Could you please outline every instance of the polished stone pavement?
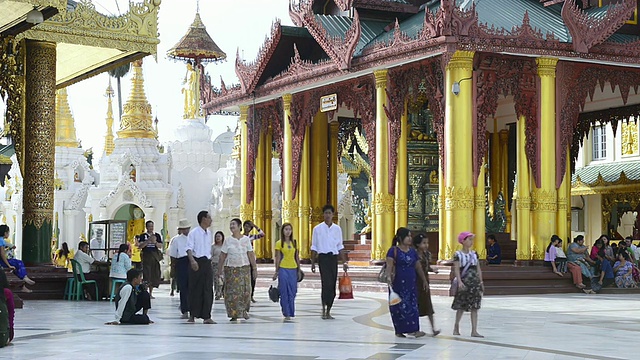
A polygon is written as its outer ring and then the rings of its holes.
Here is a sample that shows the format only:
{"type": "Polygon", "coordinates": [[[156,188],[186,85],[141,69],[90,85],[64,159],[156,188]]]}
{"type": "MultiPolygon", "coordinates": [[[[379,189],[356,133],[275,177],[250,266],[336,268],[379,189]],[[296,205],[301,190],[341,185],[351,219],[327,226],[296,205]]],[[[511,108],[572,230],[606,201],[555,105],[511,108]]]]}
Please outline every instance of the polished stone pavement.
{"type": "MultiPolygon", "coordinates": [[[[156,323],[148,326],[105,326],[104,322],[111,321],[113,305],[106,302],[29,301],[16,312],[16,337],[13,344],[0,350],[0,359],[246,359],[272,360],[377,359],[381,360],[408,359],[640,359],[640,313],[637,295],[593,295],[575,294],[524,296],[494,296],[483,299],[479,330],[485,339],[470,338],[469,315],[464,316],[461,326],[462,336],[451,336],[454,313],[450,308],[451,299],[447,297],[433,297],[437,324],[443,331],[437,338],[399,339],[394,336],[384,293],[355,293],[355,300],[336,300],[334,311],[335,320],[321,320],[319,305],[319,290],[301,289],[297,301],[297,317],[293,323],[283,323],[278,305],[269,301],[264,287],[256,290],[258,303],[252,307],[250,320],[232,323],[227,320],[222,300],[215,303],[213,318],[217,325],[187,324],[179,318],[178,297],[168,297],[168,286],[164,285],[157,292],[150,315],[156,323]]],[[[424,331],[431,331],[425,317],[422,321],[424,331]]]]}

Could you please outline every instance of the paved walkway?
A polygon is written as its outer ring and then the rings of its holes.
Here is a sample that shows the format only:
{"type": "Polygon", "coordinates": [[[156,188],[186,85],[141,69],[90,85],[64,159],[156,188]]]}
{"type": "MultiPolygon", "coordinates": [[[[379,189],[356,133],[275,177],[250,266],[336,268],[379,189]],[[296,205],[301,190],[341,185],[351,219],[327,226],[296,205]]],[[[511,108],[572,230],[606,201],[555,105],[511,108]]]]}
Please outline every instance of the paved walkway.
{"type": "MultiPolygon", "coordinates": [[[[476,359],[640,359],[637,345],[640,338],[640,313],[637,295],[609,295],[591,296],[575,294],[501,297],[485,297],[480,315],[480,332],[487,338],[479,339],[469,337],[470,329],[469,316],[465,316],[461,325],[462,336],[451,336],[454,312],[450,308],[451,298],[434,297],[437,324],[444,331],[437,338],[399,339],[394,337],[384,293],[355,293],[355,300],[337,300],[333,312],[335,320],[320,319],[319,291],[302,288],[297,300],[297,317],[294,323],[283,323],[278,305],[269,301],[265,289],[257,289],[257,303],[252,307],[250,320],[233,323],[228,322],[222,301],[215,302],[213,318],[217,325],[187,324],[179,318],[178,297],[168,297],[168,285],[156,291],[150,316],[157,323],[147,326],[104,326],[104,322],[111,321],[113,305],[106,302],[27,301],[24,308],[16,312],[16,338],[11,346],[0,349],[1,359],[199,359],[321,360],[328,359],[476,359]]],[[[427,319],[422,319],[423,329],[429,332],[427,319]]]]}

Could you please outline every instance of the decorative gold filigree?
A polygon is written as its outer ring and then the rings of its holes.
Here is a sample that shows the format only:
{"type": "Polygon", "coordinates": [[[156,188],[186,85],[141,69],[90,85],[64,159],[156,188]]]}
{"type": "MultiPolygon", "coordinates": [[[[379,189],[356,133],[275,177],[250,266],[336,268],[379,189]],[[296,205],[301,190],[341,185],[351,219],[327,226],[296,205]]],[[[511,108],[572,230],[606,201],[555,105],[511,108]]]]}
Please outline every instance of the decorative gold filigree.
{"type": "Polygon", "coordinates": [[[550,212],[557,212],[557,193],[554,188],[554,190],[544,190],[536,188],[531,192],[532,196],[531,201],[532,203],[531,210],[535,211],[550,212]]]}
{"type": "Polygon", "coordinates": [[[568,208],[568,202],[566,197],[558,197],[558,203],[557,207],[558,211],[566,211],[568,208]]]}
{"type": "Polygon", "coordinates": [[[240,216],[243,221],[252,219],[253,213],[253,205],[251,204],[241,204],[240,207],[240,216]]]}
{"type": "Polygon", "coordinates": [[[27,47],[26,66],[27,70],[25,80],[27,85],[25,96],[27,102],[25,116],[25,159],[24,174],[29,174],[23,178],[23,190],[24,224],[33,224],[38,230],[46,222],[51,224],[53,216],[55,168],[55,95],[56,81],[55,77],[56,61],[56,44],[45,42],[27,41],[27,47]]]}
{"type": "Polygon", "coordinates": [[[400,212],[402,211],[407,212],[409,207],[409,200],[407,199],[395,199],[395,210],[396,212],[400,212]]]}
{"type": "Polygon", "coordinates": [[[9,36],[0,39],[0,45],[4,51],[0,51],[0,69],[2,69],[2,76],[0,76],[0,97],[2,97],[5,103],[5,120],[4,133],[10,133],[14,144],[16,155],[20,168],[24,170],[24,131],[25,77],[25,46],[24,41],[19,41],[13,37],[9,36]]]}
{"type": "Polygon", "coordinates": [[[602,200],[601,204],[602,214],[602,229],[604,233],[608,233],[608,227],[611,221],[611,211],[620,204],[628,205],[630,209],[636,209],[640,204],[640,191],[622,192],[615,191],[607,194],[602,194],[602,200]]]}
{"type": "Polygon", "coordinates": [[[448,185],[445,189],[445,210],[474,210],[474,187],[458,187],[454,186],[450,187],[448,185]]]}
{"type": "Polygon", "coordinates": [[[376,193],[374,197],[374,213],[377,215],[392,213],[394,212],[394,207],[395,197],[388,193],[376,193]]]}
{"type": "Polygon", "coordinates": [[[289,222],[298,215],[299,208],[297,200],[283,200],[282,203],[282,221],[285,222],[289,222]]]}
{"type": "Polygon", "coordinates": [[[546,76],[555,78],[556,74],[556,67],[558,60],[557,58],[538,57],[540,58],[536,58],[536,62],[538,71],[538,77],[542,77],[546,76]]]}
{"type": "MultiPolygon", "coordinates": [[[[447,70],[456,69],[473,70],[473,61],[475,53],[474,51],[461,51],[459,50],[454,53],[446,67],[447,70]]],[[[459,81],[461,79],[455,79],[459,81]]]]}
{"type": "Polygon", "coordinates": [[[621,145],[622,155],[638,155],[638,126],[637,122],[626,121],[622,123],[621,132],[622,133],[621,140],[621,145]]]}
{"type": "Polygon", "coordinates": [[[388,73],[388,69],[382,69],[380,70],[375,70],[374,72],[375,80],[375,84],[376,88],[386,88],[388,79],[387,77],[388,73]]]}
{"type": "Polygon", "coordinates": [[[43,41],[118,49],[124,51],[137,51],[152,54],[156,54],[156,47],[159,42],[158,35],[158,11],[161,0],[145,0],[141,3],[131,3],[129,12],[120,16],[108,16],[98,13],[90,0],[80,0],[73,11],[62,12],[50,18],[46,21],[20,34],[24,38],[43,41]]]}
{"type": "Polygon", "coordinates": [[[34,6],[39,8],[52,7],[58,9],[59,12],[66,12],[67,8],[67,0],[12,0],[12,2],[18,2],[30,4],[34,6]]]}

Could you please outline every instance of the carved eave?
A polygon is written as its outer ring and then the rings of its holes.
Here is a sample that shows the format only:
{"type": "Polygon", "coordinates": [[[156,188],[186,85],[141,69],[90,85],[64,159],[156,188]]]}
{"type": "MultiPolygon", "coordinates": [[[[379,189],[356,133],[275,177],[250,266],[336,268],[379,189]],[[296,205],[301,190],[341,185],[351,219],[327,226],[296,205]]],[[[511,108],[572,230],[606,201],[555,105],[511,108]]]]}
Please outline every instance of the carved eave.
{"type": "Polygon", "coordinates": [[[266,37],[264,42],[258,52],[257,58],[253,62],[247,63],[240,57],[239,50],[236,55],[236,63],[235,70],[240,80],[240,83],[244,92],[250,93],[255,89],[262,74],[273,54],[282,36],[282,28],[280,19],[276,19],[272,26],[270,36],[266,37]]]}
{"type": "Polygon", "coordinates": [[[45,21],[60,12],[62,13],[66,12],[67,6],[67,0],[2,0],[0,15],[0,38],[7,36],[14,36],[33,27],[35,25],[26,22],[26,14],[31,10],[35,8],[41,12],[45,21]]]}
{"type": "Polygon", "coordinates": [[[161,0],[145,0],[140,3],[131,3],[129,12],[120,16],[106,16],[96,11],[94,5],[88,1],[78,2],[74,11],[69,11],[55,15],[48,20],[21,34],[20,38],[51,42],[55,42],[57,46],[56,80],[58,88],[63,87],[129,62],[139,59],[151,54],[156,54],[158,40],[158,11],[161,0]]]}
{"type": "Polygon", "coordinates": [[[289,11],[292,21],[299,27],[305,27],[330,58],[334,61],[338,69],[345,71],[350,68],[354,53],[360,39],[361,31],[362,31],[358,13],[355,9],[351,26],[346,32],[343,37],[339,36],[335,37],[331,36],[324,27],[313,12],[310,3],[302,2],[296,6],[291,2],[289,6],[289,11]]]}
{"type": "Polygon", "coordinates": [[[576,179],[572,182],[571,193],[572,196],[588,195],[625,192],[636,191],[640,189],[640,180],[633,180],[628,178],[624,171],[622,171],[617,179],[613,181],[606,181],[600,173],[593,183],[586,183],[581,180],[580,176],[576,176],[576,179]]]}
{"type": "Polygon", "coordinates": [[[606,15],[600,18],[592,17],[586,13],[576,4],[576,0],[566,0],[563,5],[561,15],[572,37],[573,49],[578,52],[587,53],[594,46],[602,43],[622,27],[625,23],[633,14],[637,6],[637,0],[622,0],[622,3],[618,3],[610,6],[607,10],[606,15]]]}

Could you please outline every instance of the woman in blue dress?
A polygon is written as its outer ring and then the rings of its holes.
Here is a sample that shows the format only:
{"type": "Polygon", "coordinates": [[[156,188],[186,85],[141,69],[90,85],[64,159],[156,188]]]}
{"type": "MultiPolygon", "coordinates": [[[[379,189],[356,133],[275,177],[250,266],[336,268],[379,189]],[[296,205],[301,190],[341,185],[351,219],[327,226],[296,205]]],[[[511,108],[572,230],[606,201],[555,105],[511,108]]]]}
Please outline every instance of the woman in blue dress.
{"type": "Polygon", "coordinates": [[[418,260],[418,255],[416,251],[412,246],[412,239],[410,231],[406,228],[402,227],[397,230],[396,236],[393,241],[393,245],[389,250],[386,257],[387,269],[387,279],[392,288],[401,298],[401,303],[394,305],[390,305],[390,312],[395,331],[396,337],[403,337],[407,334],[417,337],[421,337],[426,334],[420,330],[417,290],[417,275],[421,278],[423,286],[426,287],[427,281],[424,273],[418,260]]]}

